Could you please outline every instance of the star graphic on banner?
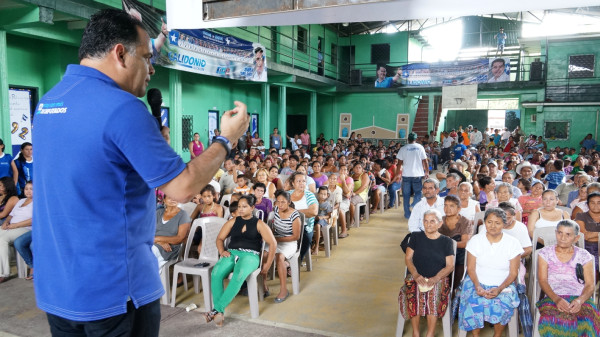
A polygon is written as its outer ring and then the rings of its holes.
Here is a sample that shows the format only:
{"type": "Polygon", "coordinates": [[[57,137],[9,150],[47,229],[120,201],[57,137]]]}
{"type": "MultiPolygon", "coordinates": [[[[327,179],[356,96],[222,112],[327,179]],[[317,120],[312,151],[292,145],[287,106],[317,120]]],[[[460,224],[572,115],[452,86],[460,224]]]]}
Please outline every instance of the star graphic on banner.
{"type": "Polygon", "coordinates": [[[173,31],[171,32],[170,33],[170,43],[173,44],[177,44],[179,35],[177,32],[173,31]]]}

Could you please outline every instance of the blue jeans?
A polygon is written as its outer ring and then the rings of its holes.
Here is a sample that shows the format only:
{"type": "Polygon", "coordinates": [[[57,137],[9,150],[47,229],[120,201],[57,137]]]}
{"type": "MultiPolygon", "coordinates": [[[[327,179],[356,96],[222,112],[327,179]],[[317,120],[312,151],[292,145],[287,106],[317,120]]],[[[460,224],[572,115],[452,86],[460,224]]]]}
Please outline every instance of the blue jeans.
{"type": "Polygon", "coordinates": [[[410,218],[411,212],[411,207],[413,207],[421,200],[422,196],[422,177],[402,177],[402,189],[403,197],[404,215],[406,219],[410,218]],[[410,196],[414,194],[412,205],[410,202],[410,196]]]}
{"type": "Polygon", "coordinates": [[[304,228],[303,238],[302,239],[300,253],[300,261],[302,261],[306,254],[310,254],[310,250],[314,232],[313,231],[309,232],[304,228]]]}
{"type": "Polygon", "coordinates": [[[396,195],[396,191],[400,189],[402,185],[401,186],[401,182],[394,182],[388,186],[389,195],[389,199],[390,203],[389,204],[389,208],[393,207],[395,203],[396,195]]]}
{"type": "Polygon", "coordinates": [[[33,258],[31,246],[32,240],[32,231],[28,231],[28,232],[20,236],[14,241],[13,245],[24,260],[29,268],[33,268],[33,258]]]}
{"type": "Polygon", "coordinates": [[[433,164],[433,169],[435,170],[439,169],[438,168],[439,159],[437,154],[431,154],[431,162],[429,162],[433,164]]]}

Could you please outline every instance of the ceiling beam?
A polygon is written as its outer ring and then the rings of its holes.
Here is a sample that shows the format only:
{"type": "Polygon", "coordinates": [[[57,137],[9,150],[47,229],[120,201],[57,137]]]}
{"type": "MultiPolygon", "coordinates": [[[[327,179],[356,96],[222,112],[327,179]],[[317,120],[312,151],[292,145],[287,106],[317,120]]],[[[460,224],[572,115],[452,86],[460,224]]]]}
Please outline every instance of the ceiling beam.
{"type": "Polygon", "coordinates": [[[53,24],[53,10],[45,7],[28,7],[26,8],[20,8],[2,11],[0,13],[0,25],[4,30],[9,31],[15,29],[40,26],[44,25],[53,24]]]}
{"type": "MultiPolygon", "coordinates": [[[[99,10],[104,8],[113,7],[114,9],[114,6],[101,3],[102,2],[107,2],[116,4],[116,1],[110,1],[104,0],[98,3],[90,0],[18,0],[19,2],[34,5],[40,7],[44,7],[76,17],[88,20],[95,13],[99,10]]],[[[121,8],[121,1],[119,0],[118,3],[118,8],[121,8]]]]}
{"type": "Polygon", "coordinates": [[[23,36],[30,38],[44,40],[57,43],[75,46],[79,46],[81,41],[82,34],[82,30],[68,30],[66,23],[58,23],[53,25],[46,25],[39,27],[32,27],[16,29],[11,30],[11,34],[23,36]]]}

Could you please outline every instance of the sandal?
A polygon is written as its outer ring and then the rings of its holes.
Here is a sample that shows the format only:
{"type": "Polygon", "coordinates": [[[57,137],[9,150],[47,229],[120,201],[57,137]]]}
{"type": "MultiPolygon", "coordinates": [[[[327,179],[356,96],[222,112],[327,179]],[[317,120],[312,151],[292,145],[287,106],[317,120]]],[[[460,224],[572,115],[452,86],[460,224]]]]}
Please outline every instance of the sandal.
{"type": "Polygon", "coordinates": [[[31,274],[24,279],[26,280],[33,280],[34,277],[33,274],[31,274]]]}
{"type": "Polygon", "coordinates": [[[214,311],[210,311],[212,312],[205,312],[201,313],[201,316],[205,319],[206,323],[209,323],[214,320],[215,315],[214,311]]]}
{"type": "Polygon", "coordinates": [[[217,327],[222,327],[224,322],[224,314],[219,312],[217,312],[214,316],[214,321],[217,327]]]}
{"type": "Polygon", "coordinates": [[[338,235],[338,238],[341,239],[348,237],[350,235],[347,233],[343,234],[338,235]]]}

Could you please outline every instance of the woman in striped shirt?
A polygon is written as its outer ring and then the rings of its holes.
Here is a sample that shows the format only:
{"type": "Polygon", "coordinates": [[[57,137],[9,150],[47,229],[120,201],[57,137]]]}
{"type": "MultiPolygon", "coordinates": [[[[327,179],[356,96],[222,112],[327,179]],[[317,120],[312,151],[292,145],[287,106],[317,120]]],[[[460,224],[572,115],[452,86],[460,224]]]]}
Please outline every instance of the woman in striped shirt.
{"type": "MultiPolygon", "coordinates": [[[[275,203],[273,223],[273,231],[277,244],[277,248],[275,257],[280,283],[280,291],[275,300],[276,303],[282,303],[289,295],[287,288],[287,271],[290,265],[286,260],[292,258],[297,249],[300,236],[301,226],[300,213],[295,210],[289,194],[283,190],[277,190],[275,193],[275,203]]],[[[266,294],[268,290],[265,277],[263,286],[266,294]]],[[[264,248],[268,251],[268,247],[264,248]]]]}

